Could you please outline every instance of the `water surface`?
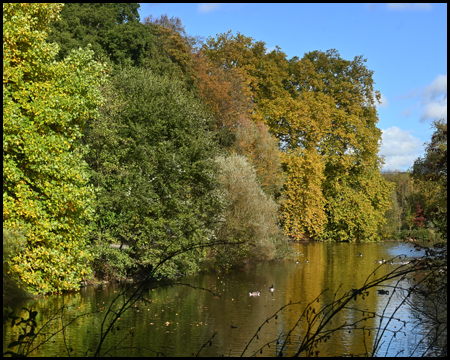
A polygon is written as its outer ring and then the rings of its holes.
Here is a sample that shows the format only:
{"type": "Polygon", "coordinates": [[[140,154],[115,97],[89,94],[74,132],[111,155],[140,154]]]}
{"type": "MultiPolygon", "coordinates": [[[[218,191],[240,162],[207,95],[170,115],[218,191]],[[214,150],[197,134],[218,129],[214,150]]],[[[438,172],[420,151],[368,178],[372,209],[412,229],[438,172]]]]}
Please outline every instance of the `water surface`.
{"type": "MultiPolygon", "coordinates": [[[[363,285],[368,275],[378,266],[380,275],[394,265],[379,266],[375,261],[382,258],[387,259],[403,254],[412,257],[420,255],[408,244],[396,242],[351,244],[347,243],[306,243],[293,245],[296,261],[259,263],[249,268],[212,274],[201,274],[182,278],[179,284],[169,285],[159,284],[145,293],[144,297],[152,301],[149,305],[141,301],[118,321],[119,330],[108,337],[103,350],[113,349],[107,355],[122,356],[193,356],[205,345],[199,354],[203,356],[218,356],[261,355],[260,349],[269,342],[270,347],[263,347],[262,356],[275,356],[280,344],[276,345],[276,339],[294,328],[291,345],[287,347],[284,355],[292,355],[308,325],[304,321],[295,326],[306,305],[326,290],[315,307],[332,302],[335,295],[363,285]],[[250,297],[248,292],[261,291],[261,297],[250,297]],[[288,306],[277,314],[278,309],[291,302],[301,304],[288,306]],[[268,289],[271,285],[276,289],[272,294],[268,289]],[[264,322],[276,313],[276,317],[264,322]],[[249,344],[256,332],[257,337],[249,344]]],[[[85,287],[80,293],[48,297],[15,304],[16,311],[25,306],[39,311],[37,323],[41,324],[54,316],[46,333],[50,333],[61,326],[62,318],[65,323],[84,313],[93,313],[76,319],[65,331],[65,339],[61,336],[56,337],[34,352],[33,356],[67,356],[67,348],[73,348],[72,356],[92,355],[99,338],[99,332],[106,309],[120,290],[119,285],[85,287]],[[56,311],[66,304],[63,314],[56,311]]],[[[372,350],[374,335],[369,336],[363,332],[346,330],[338,332],[318,349],[321,356],[359,355],[372,350]]],[[[364,300],[359,296],[354,309],[343,312],[336,317],[334,324],[355,321],[363,316],[360,309],[382,311],[390,296],[378,295],[374,289],[364,300]]],[[[380,355],[396,355],[398,351],[407,350],[415,344],[414,329],[409,329],[388,347],[390,338],[388,334],[380,355]]],[[[18,336],[9,328],[4,326],[3,339],[4,346],[18,336]]],[[[409,307],[404,307],[396,314],[397,318],[408,319],[412,316],[409,307]]],[[[367,326],[375,328],[379,323],[379,318],[367,321],[367,326]]],[[[392,296],[390,312],[399,300],[392,296]]]]}

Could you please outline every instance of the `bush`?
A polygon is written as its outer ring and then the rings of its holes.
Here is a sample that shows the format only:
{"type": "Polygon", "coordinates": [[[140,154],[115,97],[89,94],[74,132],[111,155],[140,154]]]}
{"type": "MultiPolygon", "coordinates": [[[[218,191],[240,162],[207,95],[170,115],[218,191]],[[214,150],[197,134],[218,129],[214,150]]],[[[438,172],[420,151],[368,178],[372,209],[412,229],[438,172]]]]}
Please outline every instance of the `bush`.
{"type": "Polygon", "coordinates": [[[433,230],[434,229],[423,228],[421,229],[412,230],[410,236],[412,238],[419,241],[425,241],[432,240],[430,241],[438,240],[439,238],[433,230]]]}
{"type": "Polygon", "coordinates": [[[93,246],[92,253],[94,257],[93,266],[95,270],[95,276],[100,279],[103,279],[108,281],[113,280],[119,280],[128,276],[130,271],[133,267],[134,263],[133,259],[129,256],[130,249],[121,249],[111,248],[106,244],[98,244],[93,246]]]}
{"type": "Polygon", "coordinates": [[[391,235],[391,239],[394,240],[400,240],[400,234],[398,230],[396,230],[392,232],[391,235]]]}
{"type": "Polygon", "coordinates": [[[235,266],[248,259],[272,259],[280,257],[277,253],[282,251],[281,243],[287,243],[280,240],[281,232],[277,225],[277,206],[273,199],[264,192],[257,180],[255,168],[247,162],[245,157],[238,155],[232,155],[228,157],[219,156],[216,160],[220,168],[221,195],[227,204],[220,223],[216,231],[217,240],[233,244],[213,250],[218,262],[225,266],[235,266]]]}
{"type": "Polygon", "coordinates": [[[402,240],[406,240],[410,235],[410,231],[405,229],[401,230],[401,231],[399,235],[399,238],[402,240]]]}

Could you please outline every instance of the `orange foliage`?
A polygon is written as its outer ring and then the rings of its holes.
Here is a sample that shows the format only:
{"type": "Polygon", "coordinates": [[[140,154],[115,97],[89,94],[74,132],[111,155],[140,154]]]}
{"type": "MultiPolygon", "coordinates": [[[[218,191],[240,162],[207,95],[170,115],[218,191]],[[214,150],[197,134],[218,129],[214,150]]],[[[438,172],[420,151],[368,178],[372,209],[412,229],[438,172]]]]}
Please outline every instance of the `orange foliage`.
{"type": "Polygon", "coordinates": [[[198,93],[202,96],[203,102],[212,113],[216,120],[219,129],[224,127],[231,128],[235,126],[238,118],[245,114],[249,114],[252,109],[242,73],[239,69],[235,68],[225,71],[223,68],[219,67],[205,57],[202,51],[192,54],[193,67],[196,75],[196,84],[198,93]]]}

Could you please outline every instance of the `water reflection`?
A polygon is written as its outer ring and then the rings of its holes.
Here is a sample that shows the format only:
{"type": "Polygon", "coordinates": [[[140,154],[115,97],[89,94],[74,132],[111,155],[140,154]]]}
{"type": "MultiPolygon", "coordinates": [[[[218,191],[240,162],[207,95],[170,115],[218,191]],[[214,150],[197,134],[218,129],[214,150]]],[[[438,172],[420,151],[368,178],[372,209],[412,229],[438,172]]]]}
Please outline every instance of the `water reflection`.
{"type": "MultiPolygon", "coordinates": [[[[294,261],[271,263],[260,263],[249,269],[209,275],[202,274],[185,278],[178,285],[163,284],[147,291],[143,296],[152,303],[139,302],[118,321],[120,330],[108,337],[103,349],[116,348],[110,355],[121,356],[154,356],[161,353],[167,356],[191,356],[197,353],[204,344],[200,354],[204,356],[219,356],[260,355],[261,348],[267,344],[262,351],[262,356],[275,356],[282,343],[277,341],[291,331],[291,344],[287,346],[284,355],[293,355],[306,332],[307,322],[298,322],[305,310],[307,304],[311,303],[316,313],[322,305],[331,303],[335,298],[352,289],[359,289],[374,269],[380,276],[389,269],[390,264],[376,264],[375,259],[390,259],[401,254],[417,257],[421,254],[409,252],[413,247],[403,243],[363,244],[333,243],[306,243],[293,245],[293,249],[298,258],[294,261]],[[259,291],[261,296],[248,296],[253,291],[259,291]],[[279,309],[288,303],[292,304],[277,313],[279,309]],[[314,300],[324,291],[319,301],[314,300]],[[269,290],[273,284],[274,292],[269,290]]],[[[19,308],[25,306],[39,311],[38,322],[42,323],[51,318],[49,333],[61,328],[61,316],[66,323],[83,313],[89,314],[76,319],[66,330],[66,342],[61,335],[32,354],[38,356],[65,356],[67,347],[74,348],[72,356],[92,355],[100,336],[100,328],[107,308],[120,289],[117,285],[85,287],[80,293],[34,300],[24,304],[17,304],[19,308]],[[63,313],[57,311],[64,303],[66,307],[63,313]]],[[[359,330],[344,329],[319,346],[320,356],[356,355],[371,352],[375,335],[359,330]]],[[[350,302],[347,310],[342,312],[328,325],[330,329],[339,324],[355,322],[371,310],[382,311],[387,301],[392,300],[389,310],[400,300],[394,295],[379,295],[374,289],[369,295],[350,302]]],[[[413,329],[405,328],[404,338],[391,345],[386,355],[394,355],[414,341],[413,329]]],[[[407,306],[394,316],[404,320],[412,315],[407,306]]],[[[4,346],[12,340],[14,335],[9,328],[4,328],[4,346]]],[[[379,325],[379,318],[367,319],[366,328],[374,328],[379,325]]],[[[384,352],[390,339],[388,333],[382,347],[384,352]]]]}

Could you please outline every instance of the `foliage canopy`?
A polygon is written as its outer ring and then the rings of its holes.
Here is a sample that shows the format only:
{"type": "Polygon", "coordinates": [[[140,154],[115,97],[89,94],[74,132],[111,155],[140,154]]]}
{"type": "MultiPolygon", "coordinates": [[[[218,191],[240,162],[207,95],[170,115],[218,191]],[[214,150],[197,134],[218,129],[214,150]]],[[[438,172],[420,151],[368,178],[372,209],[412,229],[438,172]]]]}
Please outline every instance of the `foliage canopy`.
{"type": "MultiPolygon", "coordinates": [[[[220,203],[214,191],[216,186],[214,157],[218,150],[211,127],[212,119],[198,100],[186,91],[182,82],[155,74],[149,70],[133,68],[121,72],[112,79],[109,101],[102,110],[102,118],[91,123],[86,138],[91,150],[86,159],[94,171],[92,180],[98,191],[97,220],[93,234],[94,243],[103,255],[101,248],[112,243],[129,245],[130,267],[151,268],[158,264],[161,258],[197,246],[206,246],[211,239],[211,231],[216,214],[220,212],[220,203]]],[[[186,253],[161,267],[159,275],[172,276],[180,272],[186,273],[195,270],[202,257],[201,252],[191,256],[186,253]]]]}
{"type": "Polygon", "coordinates": [[[3,208],[3,227],[23,230],[27,240],[26,250],[12,257],[10,270],[19,275],[23,283],[38,292],[76,289],[81,278],[88,274],[90,257],[85,248],[86,222],[92,214],[93,191],[87,186],[89,175],[88,168],[82,157],[86,150],[80,142],[85,122],[97,116],[101,101],[100,88],[104,74],[104,66],[92,60],[92,50],[75,50],[61,61],[55,61],[58,46],[44,41],[47,36],[49,23],[57,19],[61,4],[3,4],[3,208]]]}
{"type": "Polygon", "coordinates": [[[373,89],[372,71],[366,68],[362,56],[355,57],[353,61],[342,59],[336,50],[309,52],[301,59],[295,57],[289,60],[279,47],[268,53],[264,42],[256,41],[239,33],[234,36],[230,32],[208,39],[202,50],[212,62],[219,64],[226,71],[239,71],[246,79],[246,83],[254,109],[251,115],[254,122],[263,121],[278,139],[283,152],[282,161],[286,177],[281,210],[285,233],[294,238],[313,238],[339,240],[350,240],[377,239],[379,229],[384,222],[384,214],[389,208],[390,185],[380,175],[381,160],[377,155],[382,132],[376,127],[377,120],[376,103],[381,95],[373,89]]]}

